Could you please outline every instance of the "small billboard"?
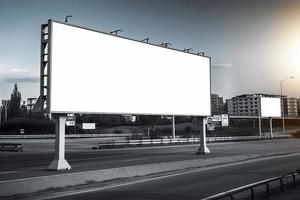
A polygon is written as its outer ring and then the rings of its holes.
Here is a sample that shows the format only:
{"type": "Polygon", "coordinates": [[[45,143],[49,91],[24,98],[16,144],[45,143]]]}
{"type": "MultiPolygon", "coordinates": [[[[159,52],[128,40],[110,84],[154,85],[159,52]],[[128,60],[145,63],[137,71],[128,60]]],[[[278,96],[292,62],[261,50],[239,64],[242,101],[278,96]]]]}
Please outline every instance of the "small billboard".
{"type": "Polygon", "coordinates": [[[212,120],[214,122],[221,122],[222,118],[221,120],[221,115],[213,115],[212,120]]]}
{"type": "Polygon", "coordinates": [[[278,97],[261,97],[261,117],[281,117],[281,99],[278,97]]]}
{"type": "Polygon", "coordinates": [[[213,121],[213,117],[207,117],[206,120],[206,127],[208,131],[214,131],[215,130],[215,126],[213,121]]]}
{"type": "Polygon", "coordinates": [[[82,123],[82,129],[87,130],[95,130],[96,126],[95,127],[95,123],[82,123]]]}
{"type": "Polygon", "coordinates": [[[66,122],[66,126],[75,126],[76,122],[76,116],[73,114],[68,114],[67,117],[66,122]]]}
{"type": "Polygon", "coordinates": [[[221,114],[221,121],[222,127],[230,126],[229,125],[229,119],[228,114],[221,114]]]}

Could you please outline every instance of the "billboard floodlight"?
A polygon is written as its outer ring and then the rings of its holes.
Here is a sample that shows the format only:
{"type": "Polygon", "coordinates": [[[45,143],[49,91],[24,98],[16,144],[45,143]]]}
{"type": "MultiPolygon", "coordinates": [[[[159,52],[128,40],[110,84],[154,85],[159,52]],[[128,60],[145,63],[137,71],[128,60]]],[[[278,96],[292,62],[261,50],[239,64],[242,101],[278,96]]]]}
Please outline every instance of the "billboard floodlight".
{"type": "Polygon", "coordinates": [[[172,44],[168,42],[164,43],[163,41],[161,44],[161,46],[169,47],[167,46],[172,46],[172,44]]]}
{"type": "Polygon", "coordinates": [[[118,35],[118,32],[123,32],[123,30],[119,29],[116,30],[109,33],[113,34],[118,35]]]}
{"type": "Polygon", "coordinates": [[[192,51],[194,50],[192,48],[184,48],[184,50],[182,51],[190,53],[188,52],[192,51]]]}
{"type": "Polygon", "coordinates": [[[144,42],[147,42],[148,44],[149,40],[149,38],[150,37],[146,38],[140,41],[144,42]]]}
{"type": "Polygon", "coordinates": [[[65,23],[68,23],[68,18],[71,18],[73,16],[71,15],[67,15],[65,18],[65,23]]]}

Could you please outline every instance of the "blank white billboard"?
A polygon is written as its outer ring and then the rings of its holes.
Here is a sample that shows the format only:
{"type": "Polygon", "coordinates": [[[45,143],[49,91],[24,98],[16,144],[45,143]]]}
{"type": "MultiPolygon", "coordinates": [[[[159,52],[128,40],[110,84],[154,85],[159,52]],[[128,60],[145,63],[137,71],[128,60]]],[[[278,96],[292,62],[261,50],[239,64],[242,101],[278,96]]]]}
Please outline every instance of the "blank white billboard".
{"type": "Polygon", "coordinates": [[[96,113],[119,114],[140,114],[209,116],[211,114],[210,97],[210,58],[183,52],[112,35],[57,22],[51,21],[50,26],[50,67],[49,112],[54,113],[96,113]]]}
{"type": "Polygon", "coordinates": [[[261,117],[281,117],[281,100],[280,98],[266,97],[261,97],[261,117]]]}
{"type": "Polygon", "coordinates": [[[96,128],[96,127],[95,123],[82,123],[82,129],[87,130],[95,130],[96,128]]]}

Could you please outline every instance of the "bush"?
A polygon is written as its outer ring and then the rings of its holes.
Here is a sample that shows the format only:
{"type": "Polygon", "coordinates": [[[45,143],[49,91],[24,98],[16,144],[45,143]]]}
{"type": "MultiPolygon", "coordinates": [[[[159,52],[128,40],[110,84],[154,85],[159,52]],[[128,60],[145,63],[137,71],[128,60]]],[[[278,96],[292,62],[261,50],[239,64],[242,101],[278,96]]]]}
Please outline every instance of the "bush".
{"type": "Polygon", "coordinates": [[[186,126],[184,130],[186,130],[184,131],[188,133],[191,132],[191,127],[190,126],[186,126]]]}
{"type": "Polygon", "coordinates": [[[25,134],[47,134],[54,133],[55,131],[55,126],[54,122],[48,119],[28,118],[12,118],[5,122],[1,127],[1,131],[5,133],[14,134],[18,134],[20,133],[20,129],[25,129],[25,134]]]}
{"type": "Polygon", "coordinates": [[[123,131],[118,129],[116,129],[112,132],[118,134],[119,133],[123,133],[123,131]]]}

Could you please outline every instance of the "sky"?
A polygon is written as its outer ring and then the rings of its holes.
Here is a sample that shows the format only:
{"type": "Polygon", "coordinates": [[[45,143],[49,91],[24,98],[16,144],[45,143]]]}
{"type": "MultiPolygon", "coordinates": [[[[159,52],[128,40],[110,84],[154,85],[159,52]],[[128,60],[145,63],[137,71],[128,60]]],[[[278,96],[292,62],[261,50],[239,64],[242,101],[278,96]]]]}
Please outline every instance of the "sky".
{"type": "Polygon", "coordinates": [[[203,52],[210,57],[212,62],[211,71],[212,92],[218,94],[226,99],[238,95],[248,93],[261,93],[280,94],[280,81],[292,76],[296,77],[283,83],[283,95],[300,98],[300,0],[96,0],[0,0],[0,99],[9,99],[14,83],[18,84],[23,100],[39,96],[40,50],[40,25],[46,23],[49,18],[63,22],[66,15],[73,15],[68,21],[73,24],[105,32],[109,32],[118,29],[124,30],[120,35],[136,39],[150,38],[149,43],[159,44],[163,42],[170,42],[173,48],[179,49],[192,48],[194,52],[203,52]]]}

